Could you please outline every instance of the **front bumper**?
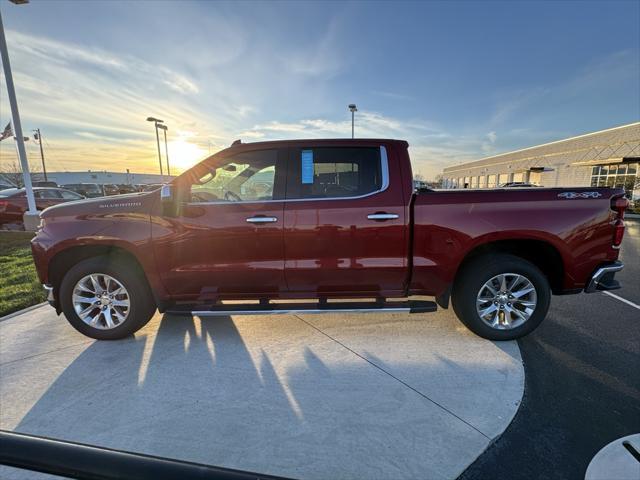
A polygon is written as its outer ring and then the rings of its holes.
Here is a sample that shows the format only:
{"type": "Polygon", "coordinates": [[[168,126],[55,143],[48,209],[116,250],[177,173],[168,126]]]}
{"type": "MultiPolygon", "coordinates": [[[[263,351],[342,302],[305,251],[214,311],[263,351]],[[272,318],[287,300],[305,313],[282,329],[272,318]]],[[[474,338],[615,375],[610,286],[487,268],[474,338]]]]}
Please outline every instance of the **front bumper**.
{"type": "Polygon", "coordinates": [[[599,267],[593,274],[585,289],[585,293],[592,293],[598,291],[602,291],[613,290],[621,288],[620,283],[614,279],[615,274],[624,268],[624,264],[617,260],[616,262],[599,267]]]}
{"type": "Polygon", "coordinates": [[[47,300],[50,305],[55,309],[58,314],[60,313],[59,305],[55,296],[54,290],[53,286],[47,284],[43,284],[43,289],[44,287],[46,294],[47,292],[47,300]]]}

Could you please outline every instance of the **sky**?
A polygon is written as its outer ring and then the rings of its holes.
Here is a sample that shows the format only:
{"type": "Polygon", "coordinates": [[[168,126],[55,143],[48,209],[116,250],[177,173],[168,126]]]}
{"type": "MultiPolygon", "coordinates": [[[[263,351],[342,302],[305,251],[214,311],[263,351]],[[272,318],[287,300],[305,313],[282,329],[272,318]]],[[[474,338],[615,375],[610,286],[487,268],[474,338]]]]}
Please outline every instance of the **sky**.
{"type": "MultiPolygon", "coordinates": [[[[106,170],[159,173],[154,128],[145,120],[150,114],[167,122],[172,173],[180,172],[239,138],[244,142],[276,139],[349,137],[352,130],[348,103],[357,103],[355,136],[408,139],[414,172],[432,180],[446,166],[503,152],[638,121],[640,117],[640,1],[540,2],[268,2],[76,1],[34,0],[18,7],[4,0],[0,3],[24,131],[41,128],[48,171],[106,170]]],[[[17,159],[13,140],[0,142],[0,169],[17,159]]],[[[0,87],[0,130],[11,119],[3,75],[0,87]]],[[[32,140],[26,143],[31,165],[39,164],[38,145],[32,140]]]]}

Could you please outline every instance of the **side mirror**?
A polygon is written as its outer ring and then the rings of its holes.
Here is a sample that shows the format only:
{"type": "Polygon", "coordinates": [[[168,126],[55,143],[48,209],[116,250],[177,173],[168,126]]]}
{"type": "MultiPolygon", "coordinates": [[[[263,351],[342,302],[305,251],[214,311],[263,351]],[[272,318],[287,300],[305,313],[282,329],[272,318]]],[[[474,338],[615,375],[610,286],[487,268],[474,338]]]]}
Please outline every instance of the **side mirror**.
{"type": "Polygon", "coordinates": [[[160,193],[162,209],[163,216],[175,217],[177,213],[177,202],[175,197],[173,185],[168,184],[161,186],[160,193]]]}

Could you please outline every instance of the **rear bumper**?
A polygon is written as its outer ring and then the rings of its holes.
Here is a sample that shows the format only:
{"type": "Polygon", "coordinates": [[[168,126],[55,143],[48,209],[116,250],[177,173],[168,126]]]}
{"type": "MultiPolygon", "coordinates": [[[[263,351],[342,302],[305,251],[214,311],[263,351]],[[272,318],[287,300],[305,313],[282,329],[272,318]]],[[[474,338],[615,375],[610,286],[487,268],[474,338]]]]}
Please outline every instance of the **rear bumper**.
{"type": "Polygon", "coordinates": [[[620,283],[614,279],[615,273],[620,271],[624,268],[624,264],[619,261],[615,261],[615,262],[601,266],[595,271],[585,289],[585,293],[592,293],[598,291],[614,290],[621,288],[620,283]]]}

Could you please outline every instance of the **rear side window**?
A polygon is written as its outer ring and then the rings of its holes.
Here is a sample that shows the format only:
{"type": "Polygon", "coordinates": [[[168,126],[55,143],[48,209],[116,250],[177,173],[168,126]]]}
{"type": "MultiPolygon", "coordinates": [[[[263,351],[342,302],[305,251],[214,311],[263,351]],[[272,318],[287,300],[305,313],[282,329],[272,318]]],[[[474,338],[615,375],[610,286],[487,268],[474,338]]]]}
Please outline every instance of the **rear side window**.
{"type": "Polygon", "coordinates": [[[382,188],[382,172],[380,154],[380,149],[375,147],[319,147],[315,148],[296,148],[291,151],[287,189],[287,199],[336,198],[346,198],[364,195],[378,191],[382,188]]]}
{"type": "Polygon", "coordinates": [[[34,194],[35,198],[44,199],[58,199],[60,198],[56,190],[39,190],[34,192],[34,194]]]}
{"type": "Polygon", "coordinates": [[[77,200],[82,198],[82,196],[76,193],[69,191],[64,191],[64,190],[59,192],[64,200],[77,200]]]}

